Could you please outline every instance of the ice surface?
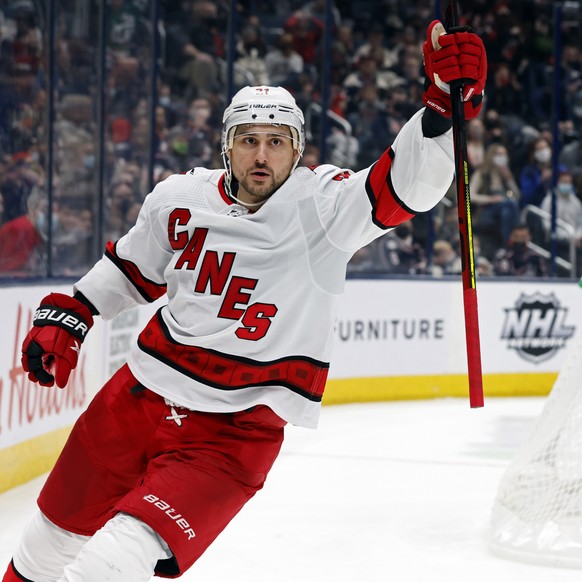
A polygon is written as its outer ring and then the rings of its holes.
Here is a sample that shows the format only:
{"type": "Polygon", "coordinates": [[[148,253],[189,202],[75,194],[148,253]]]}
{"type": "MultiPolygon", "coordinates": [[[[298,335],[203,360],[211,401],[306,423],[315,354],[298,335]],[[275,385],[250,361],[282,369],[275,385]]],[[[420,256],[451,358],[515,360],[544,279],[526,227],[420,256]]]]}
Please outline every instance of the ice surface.
{"type": "MultiPolygon", "coordinates": [[[[324,408],[319,428],[315,431],[289,427],[282,453],[263,489],[241,512],[205,554],[180,580],[187,582],[377,582],[394,581],[403,582],[558,582],[580,580],[581,571],[554,569],[504,560],[489,553],[485,538],[492,504],[501,475],[517,447],[527,436],[543,405],[544,398],[486,398],[485,408],[472,410],[464,399],[344,405],[324,408]]],[[[8,562],[45,476],[0,495],[0,570],[8,562]]]]}

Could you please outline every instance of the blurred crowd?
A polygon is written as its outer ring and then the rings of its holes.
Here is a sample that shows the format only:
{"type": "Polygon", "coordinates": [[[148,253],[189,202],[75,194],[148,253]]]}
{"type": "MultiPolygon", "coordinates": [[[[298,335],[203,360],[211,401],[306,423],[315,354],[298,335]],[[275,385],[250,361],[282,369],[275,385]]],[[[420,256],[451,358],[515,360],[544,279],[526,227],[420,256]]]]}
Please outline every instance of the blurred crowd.
{"type": "MultiPolygon", "coordinates": [[[[50,275],[80,275],[99,257],[104,241],[120,238],[134,223],[144,197],[154,184],[175,172],[201,165],[219,169],[221,120],[232,71],[235,90],[247,84],[282,85],[292,92],[306,115],[307,148],[301,164],[312,165],[323,161],[359,171],[375,162],[407,120],[421,105],[423,87],[422,42],[435,10],[433,0],[335,0],[330,18],[332,37],[328,62],[323,66],[326,16],[324,0],[240,1],[237,5],[235,47],[229,47],[229,0],[159,0],[157,29],[160,40],[155,58],[151,0],[109,0],[105,30],[105,56],[99,60],[99,1],[56,1],[54,51],[48,51],[47,16],[39,0],[14,0],[0,4],[0,276],[45,275],[50,261],[50,275]],[[330,84],[329,134],[323,153],[320,147],[322,80],[327,77],[330,84]],[[48,91],[50,66],[54,72],[51,102],[48,91]]],[[[554,80],[553,7],[547,0],[477,0],[464,3],[461,19],[481,36],[488,52],[489,70],[485,104],[480,117],[468,123],[467,132],[476,268],[479,276],[548,276],[551,250],[557,251],[559,276],[581,276],[582,230],[582,14],[565,12],[562,24],[560,76],[559,168],[553,176],[552,88],[554,80]]],[[[456,196],[454,187],[435,210],[395,229],[356,254],[349,265],[349,272],[445,276],[461,273],[456,196]]]]}

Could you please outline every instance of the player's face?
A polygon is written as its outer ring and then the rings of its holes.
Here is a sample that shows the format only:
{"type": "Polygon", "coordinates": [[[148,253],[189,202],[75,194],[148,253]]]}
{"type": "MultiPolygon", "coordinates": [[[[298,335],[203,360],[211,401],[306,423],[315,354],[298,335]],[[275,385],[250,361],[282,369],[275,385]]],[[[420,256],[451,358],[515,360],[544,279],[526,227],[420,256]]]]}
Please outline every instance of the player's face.
{"type": "Polygon", "coordinates": [[[239,183],[237,197],[244,202],[254,204],[265,201],[287,180],[298,155],[293,146],[290,127],[286,126],[260,125],[244,125],[237,128],[230,155],[230,161],[233,174],[239,183]]]}

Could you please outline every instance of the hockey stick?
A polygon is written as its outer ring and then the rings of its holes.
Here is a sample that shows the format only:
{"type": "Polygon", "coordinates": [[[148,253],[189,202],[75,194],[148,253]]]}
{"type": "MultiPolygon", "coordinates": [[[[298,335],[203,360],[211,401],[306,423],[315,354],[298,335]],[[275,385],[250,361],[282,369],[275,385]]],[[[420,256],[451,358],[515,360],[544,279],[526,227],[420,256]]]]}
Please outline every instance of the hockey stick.
{"type": "MultiPolygon", "coordinates": [[[[477,298],[472,229],[470,193],[468,175],[468,166],[466,126],[462,93],[463,87],[462,82],[458,81],[450,86],[455,160],[455,176],[457,195],[460,245],[460,251],[462,262],[462,277],[469,387],[469,398],[471,409],[484,406],[477,298]]],[[[449,0],[445,20],[447,30],[458,25],[456,6],[456,0],[449,0]]],[[[445,33],[444,27],[436,25],[433,29],[432,43],[434,48],[438,48],[438,35],[445,33]]]]}

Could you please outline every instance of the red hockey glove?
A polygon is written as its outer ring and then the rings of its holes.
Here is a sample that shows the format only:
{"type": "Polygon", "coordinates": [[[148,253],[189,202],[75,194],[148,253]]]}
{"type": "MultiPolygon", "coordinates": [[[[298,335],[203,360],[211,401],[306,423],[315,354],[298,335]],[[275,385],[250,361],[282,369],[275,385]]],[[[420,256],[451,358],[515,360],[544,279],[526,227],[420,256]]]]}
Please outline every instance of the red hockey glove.
{"type": "Polygon", "coordinates": [[[487,58],[483,43],[480,38],[467,27],[454,28],[446,34],[443,26],[438,20],[434,20],[430,25],[427,32],[427,38],[423,45],[424,65],[427,76],[427,83],[423,97],[423,103],[447,118],[451,118],[450,82],[458,81],[463,84],[463,95],[465,118],[471,119],[477,116],[481,110],[484,90],[487,74],[487,58]]]}
{"type": "Polygon", "coordinates": [[[64,388],[67,382],[72,369],[76,368],[81,345],[93,323],[93,317],[88,307],[73,297],[58,293],[52,293],[43,299],[34,316],[33,327],[25,338],[22,347],[22,367],[28,374],[29,379],[44,386],[52,386],[56,381],[57,387],[64,388]]]}

